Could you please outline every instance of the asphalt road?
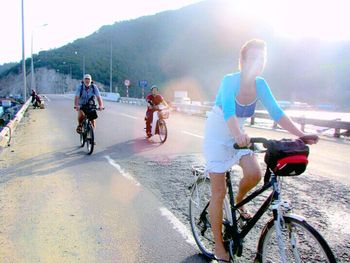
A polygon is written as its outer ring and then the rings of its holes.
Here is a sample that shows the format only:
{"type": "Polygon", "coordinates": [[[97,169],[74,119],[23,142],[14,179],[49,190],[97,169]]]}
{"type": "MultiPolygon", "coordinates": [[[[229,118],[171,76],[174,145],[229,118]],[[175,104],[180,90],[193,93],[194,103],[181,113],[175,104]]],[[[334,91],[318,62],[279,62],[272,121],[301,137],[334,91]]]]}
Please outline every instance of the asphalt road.
{"type": "MultiPolygon", "coordinates": [[[[186,216],[188,193],[187,189],[192,179],[188,172],[190,164],[203,164],[202,149],[204,118],[173,113],[167,121],[169,134],[165,144],[160,144],[158,138],[145,139],[143,117],[146,110],[142,107],[109,102],[105,102],[106,111],[99,113],[95,137],[97,142],[94,153],[90,156],[86,155],[86,148],[79,148],[79,138],[75,131],[76,125],[76,113],[73,109],[72,97],[66,95],[49,95],[46,110],[30,110],[18,128],[14,136],[12,146],[4,150],[0,158],[0,262],[207,262],[200,254],[192,239],[186,216]]],[[[350,153],[349,142],[325,137],[316,145],[311,147],[309,174],[322,180],[330,180],[347,188],[350,184],[348,157],[350,153]]],[[[247,127],[250,136],[263,136],[276,139],[289,136],[286,133],[247,127]]],[[[346,207],[349,211],[349,202],[346,207]]]]}

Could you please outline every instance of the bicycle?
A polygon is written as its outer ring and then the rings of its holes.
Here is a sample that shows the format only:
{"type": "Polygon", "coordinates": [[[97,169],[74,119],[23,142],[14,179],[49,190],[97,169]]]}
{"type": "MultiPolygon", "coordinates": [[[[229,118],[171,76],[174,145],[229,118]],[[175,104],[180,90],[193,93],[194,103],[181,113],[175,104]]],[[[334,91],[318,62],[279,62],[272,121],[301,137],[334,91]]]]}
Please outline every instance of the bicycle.
{"type": "Polygon", "coordinates": [[[148,138],[157,134],[159,135],[160,142],[163,143],[167,140],[168,133],[167,130],[167,126],[165,120],[165,119],[169,118],[169,112],[166,108],[162,108],[161,106],[158,107],[160,108],[153,112],[153,118],[151,126],[151,136],[148,136],[148,138]]]}
{"type": "MultiPolygon", "coordinates": [[[[224,200],[223,209],[223,224],[222,228],[224,244],[230,255],[230,262],[234,262],[237,259],[242,256],[243,244],[243,240],[270,206],[272,209],[272,217],[266,224],[261,232],[258,244],[256,256],[253,262],[261,262],[265,263],[278,262],[329,262],[331,263],[336,262],[335,258],[329,246],[320,233],[316,230],[301,216],[291,213],[292,208],[287,201],[282,200],[280,179],[281,175],[276,172],[268,165],[265,173],[263,186],[253,192],[237,204],[235,204],[231,181],[231,171],[226,171],[226,181],[228,192],[224,200]],[[241,218],[237,218],[238,209],[251,201],[269,189],[273,190],[250,220],[244,221],[241,218]]],[[[214,241],[209,216],[208,208],[211,194],[210,181],[204,168],[196,166],[192,168],[192,172],[197,178],[195,182],[191,187],[191,195],[189,205],[190,222],[193,235],[198,246],[204,255],[211,259],[215,259],[214,250],[214,241]]],[[[252,138],[250,143],[262,143],[267,150],[255,150],[255,152],[268,152],[271,146],[273,141],[262,138],[252,138]]]]}
{"type": "MultiPolygon", "coordinates": [[[[86,143],[88,154],[89,155],[91,155],[94,149],[95,142],[94,137],[94,129],[91,120],[93,119],[88,116],[90,114],[86,114],[85,112],[85,116],[82,122],[82,129],[79,135],[80,137],[80,146],[83,147],[86,143]]],[[[100,111],[104,109],[104,108],[101,109],[96,107],[96,105],[88,105],[88,110],[91,111],[98,110],[100,111]]]]}

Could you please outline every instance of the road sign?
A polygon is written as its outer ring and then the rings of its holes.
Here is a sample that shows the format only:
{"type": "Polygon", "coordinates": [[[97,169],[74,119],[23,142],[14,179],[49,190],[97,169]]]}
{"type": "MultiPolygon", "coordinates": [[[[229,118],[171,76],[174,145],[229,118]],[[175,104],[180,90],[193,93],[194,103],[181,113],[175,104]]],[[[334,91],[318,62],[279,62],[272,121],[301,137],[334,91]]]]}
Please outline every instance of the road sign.
{"type": "Polygon", "coordinates": [[[126,79],[124,82],[125,87],[126,86],[130,86],[130,80],[126,79]]]}
{"type": "Polygon", "coordinates": [[[140,80],[139,83],[139,87],[144,88],[146,88],[148,84],[147,80],[140,80]]]}

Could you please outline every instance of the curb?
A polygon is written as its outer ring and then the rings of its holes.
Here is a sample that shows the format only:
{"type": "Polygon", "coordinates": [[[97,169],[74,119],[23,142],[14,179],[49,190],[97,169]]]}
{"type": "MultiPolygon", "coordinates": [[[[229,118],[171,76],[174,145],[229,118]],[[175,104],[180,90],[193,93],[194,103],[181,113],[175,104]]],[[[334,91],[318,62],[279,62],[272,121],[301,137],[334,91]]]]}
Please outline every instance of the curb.
{"type": "Polygon", "coordinates": [[[30,104],[31,98],[29,98],[25,104],[22,107],[16,114],[14,118],[4,127],[0,133],[0,147],[9,146],[10,146],[11,139],[12,135],[18,124],[21,120],[23,118],[24,114],[28,108],[29,104],[30,104]]]}

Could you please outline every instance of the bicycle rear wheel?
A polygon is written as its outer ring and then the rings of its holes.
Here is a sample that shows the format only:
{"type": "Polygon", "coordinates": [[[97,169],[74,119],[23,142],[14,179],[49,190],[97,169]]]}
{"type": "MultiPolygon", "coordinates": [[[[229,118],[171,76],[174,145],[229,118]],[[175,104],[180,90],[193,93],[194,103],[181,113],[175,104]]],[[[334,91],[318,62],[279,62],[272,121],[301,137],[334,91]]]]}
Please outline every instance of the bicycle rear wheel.
{"type": "Polygon", "coordinates": [[[167,128],[166,124],[164,120],[161,119],[157,121],[158,132],[161,143],[164,143],[166,141],[167,137],[167,128]]]}
{"type": "MultiPolygon", "coordinates": [[[[209,216],[209,203],[211,196],[211,191],[210,182],[209,178],[199,178],[192,188],[190,200],[189,205],[189,210],[191,229],[195,240],[199,248],[204,255],[214,260],[214,246],[215,244],[209,216]]],[[[226,212],[227,203],[227,199],[224,200],[223,219],[223,232],[225,232],[225,222],[229,222],[226,215],[230,212],[226,212]]]]}
{"type": "Polygon", "coordinates": [[[89,156],[90,155],[91,155],[94,149],[94,131],[92,126],[90,122],[88,125],[88,128],[86,134],[86,143],[89,156]]]}
{"type": "MultiPolygon", "coordinates": [[[[282,238],[284,242],[284,249],[286,256],[286,262],[305,262],[312,263],[326,262],[331,263],[336,262],[335,258],[329,246],[321,234],[310,225],[306,221],[300,217],[291,215],[287,215],[283,217],[284,219],[284,223],[281,227],[282,238]]],[[[274,224],[274,220],[272,218],[265,226],[260,237],[257,256],[258,262],[268,263],[277,262],[283,262],[280,258],[278,241],[276,234],[276,228],[274,224]]]]}

